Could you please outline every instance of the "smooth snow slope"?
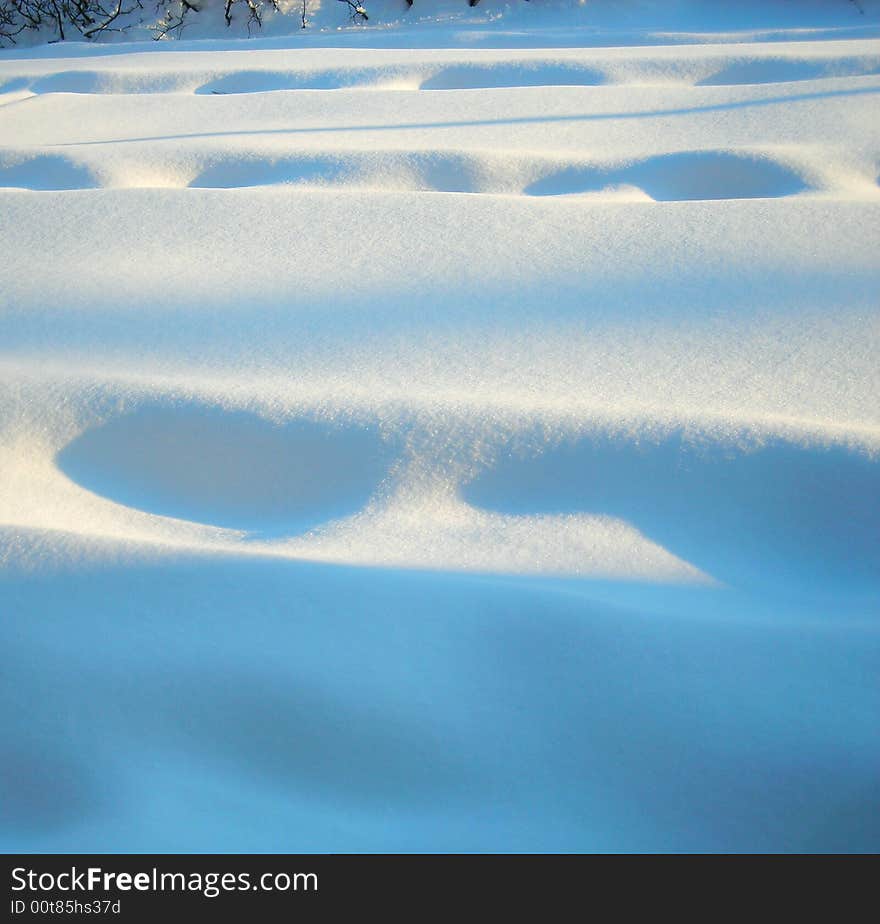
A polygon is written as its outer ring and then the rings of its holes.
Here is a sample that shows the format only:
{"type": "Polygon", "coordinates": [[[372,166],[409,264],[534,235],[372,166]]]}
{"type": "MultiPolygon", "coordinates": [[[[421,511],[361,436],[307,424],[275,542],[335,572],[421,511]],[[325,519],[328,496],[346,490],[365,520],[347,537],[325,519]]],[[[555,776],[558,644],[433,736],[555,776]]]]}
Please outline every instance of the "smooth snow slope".
{"type": "Polygon", "coordinates": [[[427,27],[432,43],[386,28],[369,48],[364,32],[300,39],[18,50],[0,55],[0,628],[3,635],[0,848],[19,851],[598,850],[875,850],[880,848],[880,310],[880,40],[873,10],[853,21],[851,8],[792,37],[700,19],[696,3],[671,40],[605,12],[604,30],[524,29],[470,48],[472,26],[427,27]]]}

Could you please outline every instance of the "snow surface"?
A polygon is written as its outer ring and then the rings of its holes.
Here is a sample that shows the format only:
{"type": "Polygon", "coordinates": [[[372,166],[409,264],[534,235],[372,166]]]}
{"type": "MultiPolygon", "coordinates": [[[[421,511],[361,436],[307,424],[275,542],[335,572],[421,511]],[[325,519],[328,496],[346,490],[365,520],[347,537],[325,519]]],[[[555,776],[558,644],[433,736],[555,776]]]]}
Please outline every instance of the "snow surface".
{"type": "Polygon", "coordinates": [[[880,260],[880,3],[641,3],[491,5],[472,9],[446,3],[412,23],[386,5],[377,28],[315,28],[287,36],[280,16],[262,38],[17,48],[0,53],[0,699],[0,849],[21,851],[696,850],[880,850],[880,260]]]}

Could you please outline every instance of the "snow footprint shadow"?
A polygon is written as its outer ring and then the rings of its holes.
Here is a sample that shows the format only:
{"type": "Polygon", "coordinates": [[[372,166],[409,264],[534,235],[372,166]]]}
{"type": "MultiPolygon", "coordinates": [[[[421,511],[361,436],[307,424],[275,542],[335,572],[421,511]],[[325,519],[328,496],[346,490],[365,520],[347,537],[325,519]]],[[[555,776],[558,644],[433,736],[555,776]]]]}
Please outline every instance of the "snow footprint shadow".
{"type": "Polygon", "coordinates": [[[492,89],[555,86],[598,86],[607,82],[605,75],[595,69],[577,62],[567,63],[549,63],[540,61],[512,63],[480,63],[456,64],[443,67],[420,83],[421,90],[492,89]]]}
{"type": "Polygon", "coordinates": [[[75,70],[49,74],[38,78],[31,83],[30,90],[36,94],[63,93],[90,94],[107,92],[102,83],[101,75],[97,72],[82,70],[75,70]]]}
{"type": "Polygon", "coordinates": [[[736,59],[718,71],[698,82],[697,86],[728,86],[764,84],[803,81],[839,77],[853,77],[874,75],[880,71],[880,57],[861,57],[818,59],[771,58],[736,59]]]}
{"type": "Polygon", "coordinates": [[[844,582],[848,586],[880,584],[880,460],[841,448],[803,447],[780,440],[747,450],[723,445],[694,445],[677,436],[644,444],[602,435],[543,449],[536,438],[534,451],[507,449],[495,463],[464,488],[464,499],[480,508],[519,514],[588,512],[623,518],[656,543],[724,582],[844,582]]]}
{"type": "Polygon", "coordinates": [[[346,166],[340,159],[329,157],[306,157],[274,159],[252,157],[229,158],[218,163],[206,166],[190,184],[191,188],[239,188],[285,184],[324,185],[337,183],[345,178],[346,166]]]}
{"type": "Polygon", "coordinates": [[[148,406],[84,432],[57,455],[58,467],[71,479],[88,490],[122,504],[154,514],[246,531],[256,538],[298,534],[333,519],[350,515],[361,509],[386,476],[397,452],[372,425],[350,423],[340,424],[302,418],[279,425],[250,413],[193,405],[148,406]]]}
{"type": "Polygon", "coordinates": [[[536,196],[568,195],[595,192],[621,185],[636,186],[656,201],[773,198],[795,194],[808,188],[796,171],[769,158],[757,155],[716,151],[694,151],[661,155],[621,166],[572,165],[541,178],[526,188],[524,194],[536,196]]]}
{"type": "Polygon", "coordinates": [[[427,151],[376,151],[371,153],[352,152],[344,156],[307,153],[275,159],[256,156],[230,157],[206,166],[189,185],[194,188],[239,188],[282,184],[330,187],[368,187],[398,191],[461,192],[473,193],[483,191],[484,184],[479,163],[472,158],[454,153],[427,151]]]}
{"type": "Polygon", "coordinates": [[[297,90],[317,90],[340,89],[357,83],[357,74],[345,74],[335,71],[296,72],[292,71],[247,71],[243,70],[217,76],[197,88],[194,92],[198,95],[221,94],[242,94],[297,90]]]}
{"type": "Polygon", "coordinates": [[[46,191],[56,191],[97,188],[99,184],[89,168],[75,163],[63,155],[39,155],[22,158],[5,156],[0,151],[0,188],[13,188],[46,191]]]}

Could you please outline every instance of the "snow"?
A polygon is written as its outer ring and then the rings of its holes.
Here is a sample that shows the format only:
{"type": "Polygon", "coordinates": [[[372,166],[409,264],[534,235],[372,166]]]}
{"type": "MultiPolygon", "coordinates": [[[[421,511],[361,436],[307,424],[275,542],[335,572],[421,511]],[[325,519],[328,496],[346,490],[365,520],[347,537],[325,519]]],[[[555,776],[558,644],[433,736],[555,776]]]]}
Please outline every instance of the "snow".
{"type": "Polygon", "coordinates": [[[880,641],[880,119],[880,3],[627,3],[421,6],[410,17],[392,4],[369,4],[370,26],[337,28],[341,4],[316,8],[310,30],[277,15],[250,41],[205,20],[179,41],[66,43],[0,51],[0,632],[3,636],[0,848],[19,851],[684,850],[876,850],[880,641]]]}

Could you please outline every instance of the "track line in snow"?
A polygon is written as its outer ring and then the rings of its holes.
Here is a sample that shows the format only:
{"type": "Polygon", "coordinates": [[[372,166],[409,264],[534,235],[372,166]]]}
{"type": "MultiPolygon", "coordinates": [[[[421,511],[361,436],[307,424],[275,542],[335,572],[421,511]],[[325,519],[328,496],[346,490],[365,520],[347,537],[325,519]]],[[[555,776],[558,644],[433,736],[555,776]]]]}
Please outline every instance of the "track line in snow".
{"type": "Polygon", "coordinates": [[[525,56],[475,51],[467,57],[453,57],[446,60],[387,58],[387,63],[289,66],[295,55],[280,53],[263,61],[282,60],[285,66],[268,66],[212,71],[183,67],[175,69],[158,60],[153,67],[72,68],[24,74],[12,71],[5,79],[0,75],[0,95],[25,91],[35,94],[65,93],[90,95],[111,94],[164,94],[235,95],[285,91],[358,89],[443,91],[518,88],[626,86],[676,86],[721,87],[790,83],[871,76],[880,73],[880,51],[860,54],[805,54],[800,48],[785,54],[717,53],[700,57],[689,55],[653,57],[602,54],[593,49],[580,49],[569,55],[525,56]]]}
{"type": "MultiPolygon", "coordinates": [[[[711,150],[683,151],[611,162],[520,155],[515,153],[442,150],[306,150],[288,154],[206,148],[166,154],[157,148],[110,157],[0,149],[0,188],[59,190],[103,188],[179,188],[236,189],[264,186],[297,185],[315,188],[537,196],[588,195],[590,199],[629,198],[671,201],[784,197],[816,189],[809,164],[800,166],[762,150],[711,150]]],[[[873,178],[866,175],[849,179],[867,186],[873,178]]]]}

